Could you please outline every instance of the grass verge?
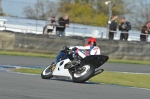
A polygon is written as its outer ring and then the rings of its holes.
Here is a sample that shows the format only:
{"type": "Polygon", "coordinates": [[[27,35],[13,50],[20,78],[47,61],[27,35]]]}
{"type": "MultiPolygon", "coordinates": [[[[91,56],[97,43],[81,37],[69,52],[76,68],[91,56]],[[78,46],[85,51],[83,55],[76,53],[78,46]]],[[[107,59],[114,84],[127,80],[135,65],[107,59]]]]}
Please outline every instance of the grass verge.
{"type": "MultiPolygon", "coordinates": [[[[22,56],[37,57],[51,58],[55,58],[56,56],[57,55],[51,54],[45,54],[37,53],[23,52],[8,51],[4,51],[0,50],[0,55],[9,55],[18,56],[22,56]]],[[[133,64],[139,64],[146,65],[150,65],[150,61],[143,61],[129,60],[123,60],[119,59],[121,60],[117,59],[109,59],[108,62],[114,63],[118,63],[133,64]]]]}
{"type": "MultiPolygon", "coordinates": [[[[104,71],[103,73],[91,78],[90,80],[91,82],[95,82],[109,84],[120,85],[124,86],[137,87],[142,88],[146,88],[150,89],[150,81],[149,77],[150,79],[150,73],[149,75],[147,74],[134,74],[120,73],[114,72],[104,71]]],[[[26,73],[37,74],[41,74],[41,73],[43,69],[16,69],[13,71],[18,72],[26,73]]]]}
{"type": "Polygon", "coordinates": [[[28,68],[30,69],[26,68],[22,68],[18,69],[13,69],[14,72],[18,72],[31,74],[41,74],[43,70],[44,69],[33,69],[35,68],[32,69],[28,68]]]}
{"type": "Polygon", "coordinates": [[[123,60],[119,59],[121,60],[117,59],[109,59],[108,62],[114,63],[118,63],[131,64],[137,64],[146,65],[150,65],[150,61],[146,61],[132,60],[123,60]]]}
{"type": "Polygon", "coordinates": [[[7,55],[18,56],[22,56],[35,57],[40,57],[51,58],[55,58],[56,56],[57,55],[51,54],[45,54],[37,53],[27,52],[23,52],[9,51],[4,51],[0,50],[0,55],[7,55]]]}
{"type": "Polygon", "coordinates": [[[150,84],[150,79],[149,79],[150,77],[150,73],[149,75],[147,74],[132,74],[122,73],[112,72],[104,71],[103,73],[94,77],[90,79],[90,81],[95,82],[99,82],[109,84],[120,85],[124,86],[137,87],[142,88],[146,88],[150,89],[150,85],[149,82],[150,84]]]}

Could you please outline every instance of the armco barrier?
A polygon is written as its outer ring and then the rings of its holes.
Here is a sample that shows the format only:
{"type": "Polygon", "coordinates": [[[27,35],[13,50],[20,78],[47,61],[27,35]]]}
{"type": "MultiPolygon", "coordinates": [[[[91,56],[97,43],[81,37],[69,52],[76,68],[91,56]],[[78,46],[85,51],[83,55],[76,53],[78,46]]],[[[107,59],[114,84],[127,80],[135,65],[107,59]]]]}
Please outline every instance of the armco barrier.
{"type": "Polygon", "coordinates": [[[124,59],[139,60],[150,60],[150,43],[142,42],[134,42],[118,41],[112,41],[106,40],[104,41],[98,41],[99,45],[97,46],[100,46],[102,53],[109,55],[109,57],[116,59],[124,59]]]}
{"type": "MultiPolygon", "coordinates": [[[[53,53],[57,54],[62,47],[65,46],[70,46],[75,45],[73,46],[80,45],[84,45],[87,39],[88,38],[76,37],[60,37],[44,35],[30,34],[15,33],[15,43],[14,50],[25,51],[35,52],[46,53],[53,53]]],[[[125,59],[142,60],[150,60],[150,43],[144,42],[136,42],[118,41],[101,39],[97,39],[98,43],[99,48],[100,46],[101,52],[102,54],[106,54],[107,55],[111,58],[118,59],[125,59]]]]}
{"type": "Polygon", "coordinates": [[[30,34],[26,34],[16,33],[15,36],[16,40],[15,44],[15,48],[16,50],[27,51],[35,52],[50,53],[55,53],[55,54],[59,52],[62,47],[66,45],[68,46],[75,45],[82,45],[84,44],[84,40],[78,40],[66,37],[56,37],[52,36],[50,37],[47,35],[42,35],[30,34]]]}

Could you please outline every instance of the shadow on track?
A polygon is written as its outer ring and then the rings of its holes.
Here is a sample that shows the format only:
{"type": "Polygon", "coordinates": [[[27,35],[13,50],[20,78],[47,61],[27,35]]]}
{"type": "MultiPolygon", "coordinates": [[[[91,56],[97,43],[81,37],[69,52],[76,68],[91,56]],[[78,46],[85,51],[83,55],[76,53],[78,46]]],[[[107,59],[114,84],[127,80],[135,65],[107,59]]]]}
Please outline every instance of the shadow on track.
{"type": "MultiPolygon", "coordinates": [[[[42,79],[45,80],[50,80],[57,81],[66,82],[70,82],[74,83],[76,82],[74,82],[71,80],[59,79],[51,78],[53,79],[42,79]]],[[[88,82],[81,83],[75,83],[78,84],[93,84],[100,85],[100,83],[92,82],[86,81],[88,82]]]]}

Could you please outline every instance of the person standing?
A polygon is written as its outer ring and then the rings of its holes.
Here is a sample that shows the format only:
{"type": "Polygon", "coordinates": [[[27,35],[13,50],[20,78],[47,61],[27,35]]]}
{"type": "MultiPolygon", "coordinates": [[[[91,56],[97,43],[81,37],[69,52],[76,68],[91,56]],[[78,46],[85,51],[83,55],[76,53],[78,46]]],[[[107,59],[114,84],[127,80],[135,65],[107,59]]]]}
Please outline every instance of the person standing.
{"type": "Polygon", "coordinates": [[[114,36],[115,32],[116,34],[117,28],[117,21],[116,21],[118,18],[118,16],[119,15],[115,14],[112,19],[110,24],[109,33],[109,39],[112,40],[113,40],[114,36]]]}
{"type": "Polygon", "coordinates": [[[119,29],[121,32],[120,36],[120,40],[126,40],[127,42],[128,39],[128,35],[129,37],[128,31],[131,30],[131,26],[130,22],[127,22],[124,16],[123,18],[122,16],[121,20],[121,24],[119,25],[119,29]]]}
{"type": "Polygon", "coordinates": [[[56,32],[57,30],[57,35],[60,36],[65,36],[65,28],[69,26],[69,16],[67,14],[62,17],[60,17],[58,21],[59,25],[58,27],[57,25],[56,32]]]}
{"type": "Polygon", "coordinates": [[[43,34],[47,34],[48,32],[52,32],[54,28],[54,27],[56,24],[55,15],[54,14],[51,16],[52,17],[47,19],[45,27],[43,29],[43,34]]]}
{"type": "Polygon", "coordinates": [[[148,21],[142,28],[140,37],[140,41],[147,41],[148,39],[148,34],[150,34],[150,21],[148,21]]]}

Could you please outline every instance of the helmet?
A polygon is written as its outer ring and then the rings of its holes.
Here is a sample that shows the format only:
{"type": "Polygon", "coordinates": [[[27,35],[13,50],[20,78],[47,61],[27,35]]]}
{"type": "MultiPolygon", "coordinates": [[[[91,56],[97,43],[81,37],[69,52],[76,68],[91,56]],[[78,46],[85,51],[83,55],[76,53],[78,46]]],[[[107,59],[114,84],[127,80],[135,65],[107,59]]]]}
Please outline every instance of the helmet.
{"type": "Polygon", "coordinates": [[[96,39],[91,37],[91,38],[88,39],[87,43],[90,44],[93,42],[93,46],[96,46],[96,41],[97,43],[96,39]]]}

